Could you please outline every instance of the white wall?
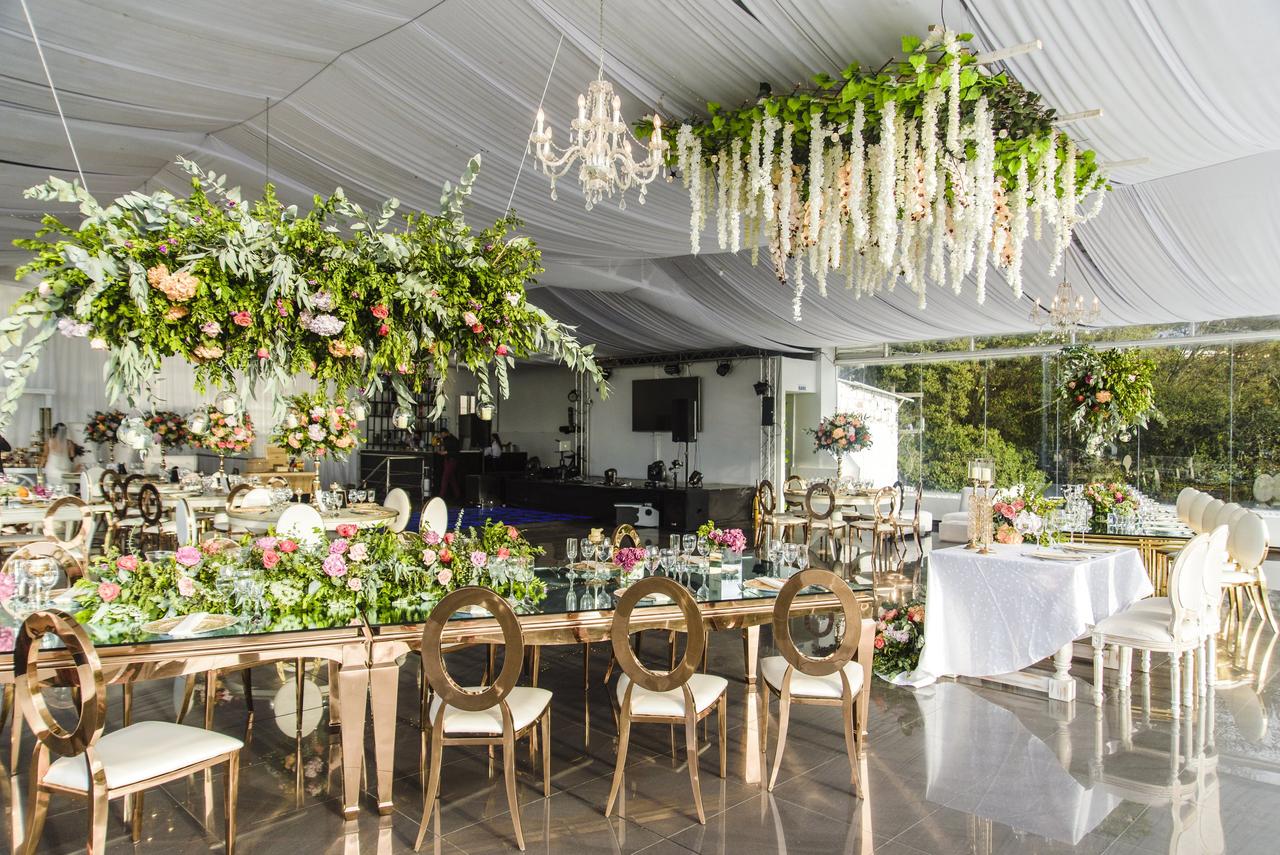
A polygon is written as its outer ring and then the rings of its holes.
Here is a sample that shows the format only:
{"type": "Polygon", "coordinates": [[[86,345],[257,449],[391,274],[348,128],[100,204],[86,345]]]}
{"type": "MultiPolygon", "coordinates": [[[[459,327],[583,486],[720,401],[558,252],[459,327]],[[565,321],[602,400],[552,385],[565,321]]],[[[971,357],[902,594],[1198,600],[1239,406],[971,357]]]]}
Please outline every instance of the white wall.
{"type": "MultiPolygon", "coordinates": [[[[700,376],[702,431],[697,442],[689,447],[690,468],[703,472],[705,483],[754,484],[759,476],[760,400],[752,388],[759,376],[759,360],[733,360],[734,370],[726,377],[717,376],[714,362],[688,364],[684,376],[700,376]]],[[[670,434],[631,432],[632,380],[666,378],[661,366],[615,368],[609,382],[613,390],[606,401],[596,394],[589,408],[591,447],[588,473],[599,476],[606,468],[616,468],[622,479],[644,479],[648,464],[659,459],[669,463],[683,452],[683,446],[670,441],[670,434]]],[[[539,457],[544,466],[557,463],[556,440],[573,438],[558,431],[559,426],[567,424],[568,392],[576,387],[571,371],[558,367],[522,365],[512,374],[510,399],[499,403],[495,428],[505,442],[515,442],[522,450],[539,457]]]]}

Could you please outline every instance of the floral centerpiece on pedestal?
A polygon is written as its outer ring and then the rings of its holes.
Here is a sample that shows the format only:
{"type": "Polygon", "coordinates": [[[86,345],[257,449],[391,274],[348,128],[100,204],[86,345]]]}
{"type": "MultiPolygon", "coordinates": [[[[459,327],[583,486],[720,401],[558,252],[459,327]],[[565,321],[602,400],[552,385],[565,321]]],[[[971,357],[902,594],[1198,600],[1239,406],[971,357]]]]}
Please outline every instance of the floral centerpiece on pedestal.
{"type": "Polygon", "coordinates": [[[1139,506],[1138,498],[1131,486],[1120,482],[1092,482],[1084,486],[1082,496],[1089,504],[1091,508],[1089,521],[1090,531],[1094,533],[1106,533],[1109,515],[1114,511],[1126,511],[1136,513],[1139,506]]]}
{"type": "Polygon", "coordinates": [[[996,542],[1008,544],[1019,544],[1028,539],[1043,546],[1050,545],[1058,540],[1055,534],[1047,530],[1046,523],[1050,514],[1062,504],[1060,500],[1044,497],[1044,488],[1020,483],[999,489],[993,498],[992,507],[996,542]]]}
{"type": "Polygon", "coordinates": [[[207,409],[208,428],[198,439],[200,446],[217,454],[220,462],[219,471],[223,471],[226,456],[243,453],[251,449],[255,438],[255,433],[251,418],[247,412],[242,412],[232,415],[225,414],[217,406],[212,406],[207,409]]]}
{"type": "MultiPolygon", "coordinates": [[[[0,320],[0,351],[22,350],[3,364],[7,386],[0,398],[0,428],[13,417],[26,380],[51,334],[83,338],[107,356],[106,389],[109,400],[143,398],[165,357],[178,356],[195,366],[196,388],[240,386],[271,395],[299,373],[330,383],[340,392],[360,388],[376,394],[388,382],[405,406],[430,378],[442,379],[460,367],[475,375],[479,405],[491,405],[493,381],[504,398],[515,358],[540,352],[589,375],[607,392],[591,346],[581,346],[567,328],[527,302],[525,286],[541,272],[539,251],[530,238],[513,234],[521,223],[511,215],[479,230],[467,225],[462,212],[481,164],[476,156],[457,185],[444,184],[440,214],[400,213],[396,198],[368,213],[338,189],[306,211],[280,203],[269,185],[258,202],[248,202],[221,177],[184,158],[179,164],[191,177],[191,195],[131,192],[104,207],[80,185],[55,178],[26,192],[27,198],[78,205],[79,214],[72,225],[47,214],[35,238],[17,241],[34,256],[17,274],[42,281],[18,299],[10,315],[0,320]]],[[[435,383],[434,420],[445,406],[447,383],[435,383]]]]}
{"type": "Polygon", "coordinates": [[[851,413],[837,413],[822,419],[817,428],[808,430],[815,437],[815,449],[831,454],[837,465],[837,480],[842,478],[844,454],[862,451],[872,446],[872,438],[865,414],[851,413]]]}
{"type": "Polygon", "coordinates": [[[117,440],[117,433],[126,414],[118,410],[97,411],[90,415],[85,426],[85,439],[99,445],[113,448],[117,440]]]}
{"type": "Polygon", "coordinates": [[[284,449],[292,455],[343,460],[358,447],[360,440],[357,421],[350,413],[350,405],[344,398],[330,399],[322,393],[304,393],[285,399],[286,413],[271,437],[272,443],[284,449]]]}
{"type": "Polygon", "coordinates": [[[193,441],[193,437],[187,427],[185,417],[175,412],[169,411],[154,411],[145,421],[146,428],[150,433],[161,450],[161,464],[162,468],[166,465],[165,456],[167,452],[180,447],[191,445],[193,441]]]}
{"type": "Polygon", "coordinates": [[[1066,405],[1071,424],[1080,434],[1088,451],[1097,455],[1104,444],[1118,440],[1122,442],[1128,441],[1135,430],[1146,426],[1151,418],[1161,418],[1155,402],[1152,380],[1155,369],[1155,362],[1134,349],[1109,349],[1100,351],[1086,345],[1063,348],[1062,379],[1058,397],[1066,405]]]}
{"type": "Polygon", "coordinates": [[[882,604],[878,611],[874,643],[874,672],[888,681],[902,672],[912,671],[917,667],[924,642],[925,601],[916,599],[901,605],[890,603],[882,604]]]}

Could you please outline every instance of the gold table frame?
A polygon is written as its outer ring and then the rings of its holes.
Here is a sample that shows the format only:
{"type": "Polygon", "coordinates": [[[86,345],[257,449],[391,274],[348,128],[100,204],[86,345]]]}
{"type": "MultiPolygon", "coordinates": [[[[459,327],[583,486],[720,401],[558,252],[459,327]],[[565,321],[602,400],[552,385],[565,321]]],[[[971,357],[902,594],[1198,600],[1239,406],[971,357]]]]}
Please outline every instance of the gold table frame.
{"type": "Polygon", "coordinates": [[[1154,590],[1154,596],[1167,596],[1167,584],[1170,565],[1171,547],[1180,548],[1188,542],[1192,535],[1160,534],[1130,534],[1081,532],[1069,532],[1071,540],[1086,543],[1120,546],[1137,549],[1151,580],[1154,590]]]}

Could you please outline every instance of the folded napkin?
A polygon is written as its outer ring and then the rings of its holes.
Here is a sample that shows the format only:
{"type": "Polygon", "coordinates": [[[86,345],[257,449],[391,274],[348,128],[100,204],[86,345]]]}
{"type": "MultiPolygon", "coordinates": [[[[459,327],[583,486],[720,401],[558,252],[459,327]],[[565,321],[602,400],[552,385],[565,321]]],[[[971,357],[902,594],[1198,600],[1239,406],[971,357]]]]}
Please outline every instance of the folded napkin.
{"type": "Polygon", "coordinates": [[[774,577],[756,577],[747,581],[743,586],[764,590],[780,591],[786,583],[786,580],[774,577]]]}
{"type": "Polygon", "coordinates": [[[168,632],[169,635],[177,637],[182,636],[188,636],[196,634],[203,623],[208,616],[207,612],[198,612],[189,615],[181,621],[168,632]]]}

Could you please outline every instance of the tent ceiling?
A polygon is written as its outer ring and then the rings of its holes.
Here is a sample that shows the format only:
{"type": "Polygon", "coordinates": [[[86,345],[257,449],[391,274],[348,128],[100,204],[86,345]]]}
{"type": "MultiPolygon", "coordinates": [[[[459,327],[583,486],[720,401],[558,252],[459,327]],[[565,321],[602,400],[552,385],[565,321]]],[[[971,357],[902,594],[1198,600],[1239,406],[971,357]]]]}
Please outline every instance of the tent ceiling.
{"type": "MultiPolygon", "coordinates": [[[[395,194],[411,207],[434,208],[440,182],[457,176],[471,153],[482,151],[485,168],[472,205],[477,221],[505,210],[558,40],[565,37],[544,106],[562,139],[575,98],[595,72],[597,5],[589,0],[499,0],[479,6],[457,0],[301,0],[141,3],[117,0],[46,0],[30,4],[92,191],[102,199],[142,186],[181,189],[185,181],[171,161],[183,153],[251,188],[263,181],[267,159],[265,106],[270,98],[270,178],[297,199],[341,185],[362,203],[395,194]]],[[[1270,0],[1244,0],[1207,9],[1193,0],[1096,0],[1035,4],[1006,0],[952,0],[944,5],[950,27],[977,32],[976,43],[989,49],[1041,37],[1046,50],[1012,60],[1012,71],[1062,112],[1103,106],[1106,116],[1071,129],[1105,159],[1152,158],[1147,165],[1122,169],[1101,217],[1081,228],[1072,251],[1071,280],[1101,298],[1106,323],[1160,322],[1280,314],[1280,211],[1280,91],[1265,84],[1264,56],[1280,38],[1280,9],[1270,0]]],[[[804,323],[791,323],[789,297],[766,264],[752,269],[745,253],[689,255],[687,198],[678,184],[652,186],[646,203],[584,211],[573,181],[561,182],[558,202],[550,201],[547,181],[526,162],[512,200],[547,259],[535,300],[614,354],[737,344],[795,349],[1026,330],[1028,305],[996,286],[983,307],[971,295],[932,292],[923,312],[906,289],[857,301],[837,286],[828,299],[806,295],[804,323]]],[[[606,74],[622,93],[624,115],[633,120],[657,106],[674,119],[712,100],[733,104],[752,96],[762,79],[778,89],[854,59],[875,64],[894,54],[901,34],[921,33],[939,17],[935,0],[743,0],[751,16],[730,0],[657,0],[608,6],[606,74]]],[[[7,277],[23,257],[8,242],[29,232],[42,204],[22,199],[21,191],[51,172],[70,177],[71,160],[19,5],[11,2],[0,12],[0,264],[7,277]]],[[[1027,262],[1027,292],[1048,299],[1053,289],[1043,249],[1032,249],[1027,262]]]]}

